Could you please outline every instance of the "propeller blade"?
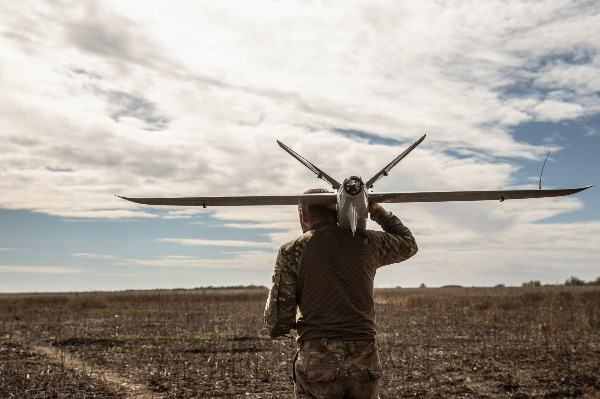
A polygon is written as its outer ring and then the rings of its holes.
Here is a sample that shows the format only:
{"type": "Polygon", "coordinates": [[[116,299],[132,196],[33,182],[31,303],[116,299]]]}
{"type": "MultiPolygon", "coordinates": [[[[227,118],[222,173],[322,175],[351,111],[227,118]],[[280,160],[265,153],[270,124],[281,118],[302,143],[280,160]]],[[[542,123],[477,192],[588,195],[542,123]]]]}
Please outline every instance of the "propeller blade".
{"type": "Polygon", "coordinates": [[[153,205],[180,206],[201,206],[205,207],[212,206],[244,206],[267,205],[298,205],[301,198],[308,204],[337,204],[337,199],[335,193],[316,193],[314,194],[290,195],[245,196],[209,197],[189,197],[167,198],[135,198],[119,196],[117,197],[140,204],[153,205]]]}
{"type": "Polygon", "coordinates": [[[502,201],[510,199],[521,199],[534,198],[553,197],[569,195],[585,190],[593,186],[593,185],[577,188],[532,190],[509,190],[487,191],[462,191],[440,192],[424,192],[402,193],[371,193],[369,197],[370,201],[384,203],[430,202],[467,201],[497,200],[502,201]]]}
{"type": "Polygon", "coordinates": [[[402,153],[386,166],[370,179],[365,183],[366,188],[368,189],[372,188],[374,183],[384,176],[387,176],[390,170],[399,162],[405,157],[425,139],[426,135],[424,135],[414,143],[402,153]]]}
{"type": "Polygon", "coordinates": [[[313,172],[318,175],[316,176],[326,181],[331,185],[333,189],[338,189],[341,184],[320,169],[300,155],[284,144],[278,140],[277,141],[278,145],[295,158],[313,172]]]}

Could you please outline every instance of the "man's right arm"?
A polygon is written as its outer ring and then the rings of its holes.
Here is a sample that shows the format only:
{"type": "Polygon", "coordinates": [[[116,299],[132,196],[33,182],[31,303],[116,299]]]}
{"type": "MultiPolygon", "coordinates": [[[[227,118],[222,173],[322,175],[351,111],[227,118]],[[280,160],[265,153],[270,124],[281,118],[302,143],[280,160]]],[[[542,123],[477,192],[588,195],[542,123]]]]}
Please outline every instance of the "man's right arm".
{"type": "Polygon", "coordinates": [[[272,280],[272,284],[267,301],[264,313],[264,323],[269,331],[270,336],[274,338],[290,333],[290,329],[294,328],[296,313],[296,291],[297,265],[292,261],[296,258],[290,255],[290,249],[283,246],[280,250],[277,257],[276,264],[272,280]]]}
{"type": "Polygon", "coordinates": [[[368,240],[367,244],[373,251],[378,258],[381,266],[403,261],[411,257],[418,252],[418,248],[415,240],[409,229],[401,222],[399,218],[376,203],[372,203],[369,207],[371,218],[383,228],[384,232],[368,230],[365,232],[368,240]]]}

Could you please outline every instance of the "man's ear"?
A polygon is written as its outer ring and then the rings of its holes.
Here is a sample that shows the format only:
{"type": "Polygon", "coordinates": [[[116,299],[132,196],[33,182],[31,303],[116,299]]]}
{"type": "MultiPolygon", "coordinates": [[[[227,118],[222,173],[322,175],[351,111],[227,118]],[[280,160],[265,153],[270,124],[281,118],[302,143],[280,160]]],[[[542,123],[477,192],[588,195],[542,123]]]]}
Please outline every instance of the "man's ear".
{"type": "Polygon", "coordinates": [[[307,225],[306,216],[307,216],[303,209],[299,207],[298,211],[299,213],[299,218],[302,231],[305,233],[308,231],[308,227],[310,227],[307,225]]]}
{"type": "Polygon", "coordinates": [[[307,222],[307,215],[302,208],[299,208],[299,215],[301,223],[306,224],[307,222]]]}

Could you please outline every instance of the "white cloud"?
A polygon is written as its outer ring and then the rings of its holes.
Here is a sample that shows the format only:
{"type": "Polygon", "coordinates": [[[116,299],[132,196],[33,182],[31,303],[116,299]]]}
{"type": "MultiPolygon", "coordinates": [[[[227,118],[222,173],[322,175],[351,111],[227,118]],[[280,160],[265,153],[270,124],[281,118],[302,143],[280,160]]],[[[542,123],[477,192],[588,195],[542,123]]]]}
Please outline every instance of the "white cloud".
{"type": "Polygon", "coordinates": [[[232,253],[233,256],[227,259],[210,259],[197,257],[181,256],[170,256],[160,257],[153,259],[144,259],[134,258],[124,259],[117,263],[123,265],[132,266],[170,268],[180,267],[187,268],[235,269],[272,269],[274,262],[274,254],[267,253],[262,251],[244,251],[246,252],[232,253]]]}
{"type": "Polygon", "coordinates": [[[251,241],[237,240],[225,240],[203,239],[193,239],[171,238],[162,238],[155,241],[174,243],[182,245],[193,246],[208,246],[231,247],[259,248],[272,248],[272,243],[251,241]]]}
{"type": "Polygon", "coordinates": [[[546,100],[534,106],[534,111],[538,119],[544,121],[558,121],[566,119],[575,119],[583,114],[585,110],[584,107],[579,104],[550,100],[546,100]]]}
{"type": "Polygon", "coordinates": [[[68,274],[81,273],[82,271],[78,269],[61,267],[33,266],[20,266],[4,265],[0,265],[0,272],[7,273],[17,273],[40,274],[68,274]]]}
{"type": "Polygon", "coordinates": [[[72,256],[88,259],[99,260],[118,260],[118,258],[112,255],[101,254],[91,253],[73,253],[72,256]]]}
{"type": "Polygon", "coordinates": [[[141,274],[129,273],[94,273],[99,276],[113,277],[124,278],[122,277],[129,278],[138,278],[143,276],[141,274]]]}
{"type": "Polygon", "coordinates": [[[424,281],[429,286],[441,286],[449,284],[491,286],[502,283],[509,285],[518,286],[523,282],[535,279],[545,284],[563,283],[569,276],[574,275],[587,281],[592,281],[598,277],[597,256],[597,238],[600,233],[600,224],[596,222],[565,224],[520,224],[489,231],[487,235],[477,234],[468,235],[463,231],[458,231],[455,235],[443,228],[433,236],[427,235],[420,236],[418,226],[414,229],[419,245],[419,253],[412,259],[405,263],[381,269],[375,282],[380,286],[389,286],[389,282],[400,282],[405,286],[417,286],[424,281]]]}
{"type": "MultiPolygon", "coordinates": [[[[314,163],[331,165],[334,173],[345,176],[347,160],[393,149],[371,148],[329,132],[333,128],[360,129],[390,137],[415,139],[424,132],[430,132],[429,144],[418,151],[431,154],[435,146],[496,156],[538,159],[544,149],[515,141],[506,128],[525,121],[573,118],[598,111],[598,101],[593,99],[595,81],[572,76],[600,76],[597,56],[586,64],[570,65],[560,62],[535,70],[542,59],[579,48],[597,49],[597,44],[582,32],[597,34],[597,15],[568,3],[508,4],[493,2],[478,4],[358,3],[351,7],[337,3],[283,4],[252,2],[240,7],[189,3],[165,12],[166,3],[95,2],[69,7],[58,4],[37,5],[32,2],[19,7],[5,6],[3,35],[0,41],[3,57],[0,101],[3,123],[0,135],[8,148],[0,158],[0,163],[6,170],[0,205],[74,217],[112,218],[151,217],[148,213],[109,196],[113,194],[162,195],[250,194],[255,192],[288,193],[311,183],[305,171],[287,171],[292,163],[273,143],[279,137],[302,152],[312,147],[341,149],[335,153],[319,151],[311,154],[314,163]],[[527,75],[540,87],[553,89],[554,97],[520,94],[521,100],[503,98],[502,88],[527,75]],[[580,94],[590,81],[586,99],[571,95],[574,84],[580,94]]],[[[453,176],[461,186],[486,184],[477,180],[473,161],[454,158],[467,172],[453,176]]],[[[483,167],[496,168],[494,158],[476,159],[483,167]]],[[[376,169],[376,160],[367,159],[361,169],[376,169]]],[[[515,171],[503,166],[503,182],[515,171]]],[[[416,164],[409,172],[419,174],[416,164]]]]}
{"type": "MultiPolygon", "coordinates": [[[[299,233],[294,207],[254,208],[167,209],[160,213],[113,196],[169,196],[291,194],[326,185],[277,147],[278,138],[338,179],[354,173],[368,178],[406,148],[372,144],[334,132],[338,129],[361,130],[407,144],[428,132],[427,140],[374,188],[379,191],[475,190],[508,188],[538,177],[518,168],[517,161],[543,159],[548,148],[557,155],[561,145],[531,145],[512,133],[520,123],[539,121],[561,122],[600,113],[600,15],[595,4],[550,0],[537,2],[353,2],[289,2],[249,1],[242,4],[183,2],[108,1],[68,4],[25,1],[0,5],[0,119],[0,170],[0,208],[32,210],[70,218],[121,219],[162,218],[193,222],[197,215],[206,215],[220,227],[265,229],[271,242],[221,241],[219,245],[231,247],[273,248],[299,233]]],[[[464,240],[480,247],[486,245],[477,235],[497,228],[527,231],[535,222],[581,208],[581,202],[572,199],[503,206],[501,211],[484,203],[449,209],[444,205],[408,205],[396,208],[421,230],[423,243],[438,241],[441,252],[464,240]]],[[[155,260],[131,260],[140,264],[234,267],[237,261],[246,267],[261,264],[250,257],[267,258],[261,251],[250,251],[228,260],[162,257],[155,260]]],[[[172,241],[187,245],[216,245],[217,240],[172,241]]],[[[590,137],[598,135],[594,126],[588,130],[590,137]]],[[[91,259],[93,254],[78,253],[79,257],[91,259]]]]}
{"type": "MultiPolygon", "coordinates": [[[[105,265],[116,268],[127,268],[128,274],[134,272],[139,273],[139,267],[166,268],[186,268],[219,269],[265,269],[270,270],[274,266],[276,251],[269,251],[252,249],[250,250],[223,252],[226,257],[214,258],[177,255],[159,256],[147,258],[135,258],[121,257],[105,254],[85,253],[73,254],[73,256],[94,260],[103,260],[105,265]]],[[[107,272],[103,269],[103,276],[107,273],[120,273],[118,272],[107,272]]],[[[230,245],[230,247],[238,247],[238,245],[230,245]]],[[[66,268],[63,270],[75,270],[66,268]]]]}

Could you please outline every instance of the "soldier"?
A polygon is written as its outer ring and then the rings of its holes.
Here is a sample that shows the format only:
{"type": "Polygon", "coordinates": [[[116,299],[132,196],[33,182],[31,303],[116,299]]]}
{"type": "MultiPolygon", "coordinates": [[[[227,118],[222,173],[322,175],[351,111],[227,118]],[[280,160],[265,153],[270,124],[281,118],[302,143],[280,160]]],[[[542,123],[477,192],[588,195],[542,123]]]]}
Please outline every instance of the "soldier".
{"type": "MultiPolygon", "coordinates": [[[[299,206],[300,221],[304,234],[282,246],[277,257],[272,284],[265,310],[265,323],[273,338],[289,334],[294,328],[297,332],[298,351],[293,362],[293,375],[296,398],[378,398],[378,381],[383,375],[375,340],[373,284],[377,267],[407,260],[417,252],[417,245],[411,233],[398,218],[375,202],[368,205],[371,219],[381,225],[384,231],[358,230],[355,235],[337,225],[335,206],[327,205],[308,205],[301,202],[299,206]]],[[[304,193],[328,192],[321,189],[312,189],[304,193]]]]}

